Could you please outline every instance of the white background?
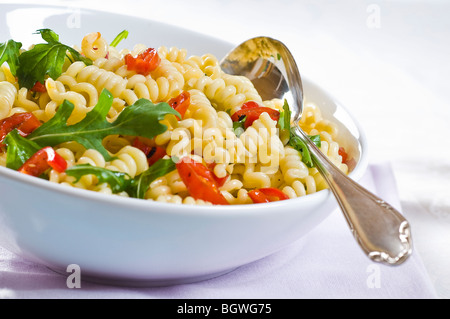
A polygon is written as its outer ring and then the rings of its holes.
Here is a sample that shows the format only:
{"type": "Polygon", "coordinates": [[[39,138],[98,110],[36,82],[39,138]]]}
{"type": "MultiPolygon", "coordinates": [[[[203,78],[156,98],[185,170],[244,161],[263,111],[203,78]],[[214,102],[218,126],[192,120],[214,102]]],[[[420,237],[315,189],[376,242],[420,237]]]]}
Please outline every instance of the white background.
{"type": "Polygon", "coordinates": [[[299,65],[301,74],[319,84],[333,95],[351,111],[364,128],[369,141],[371,163],[388,161],[392,163],[397,181],[403,212],[411,223],[414,243],[423,260],[438,294],[442,298],[450,298],[450,94],[450,1],[364,0],[315,1],[263,0],[196,0],[184,1],[178,0],[62,1],[39,1],[39,4],[55,4],[71,8],[89,8],[131,15],[167,23],[223,39],[237,44],[250,37],[265,35],[280,39],[290,48],[299,65]]]}

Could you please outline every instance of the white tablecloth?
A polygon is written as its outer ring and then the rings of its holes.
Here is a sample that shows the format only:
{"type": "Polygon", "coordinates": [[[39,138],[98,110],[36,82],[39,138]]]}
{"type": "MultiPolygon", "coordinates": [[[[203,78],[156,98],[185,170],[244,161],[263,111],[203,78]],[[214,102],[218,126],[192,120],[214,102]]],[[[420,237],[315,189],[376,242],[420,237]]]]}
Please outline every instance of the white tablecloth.
{"type": "MultiPolygon", "coordinates": [[[[117,287],[84,282],[77,288],[69,276],[73,273],[69,271],[66,276],[54,272],[44,266],[29,262],[5,250],[0,248],[0,298],[44,298],[48,299],[61,298],[98,298],[123,299],[127,298],[190,299],[287,299],[363,298],[430,299],[437,296],[417,250],[405,263],[395,267],[374,263],[365,256],[353,238],[342,214],[337,210],[308,234],[281,251],[216,278],[196,283],[166,287],[146,288],[117,287]]],[[[371,165],[361,182],[369,189],[379,195],[400,210],[395,181],[389,164],[371,165]]]]}
{"type": "MultiPolygon", "coordinates": [[[[381,267],[381,288],[369,289],[366,283],[370,264],[355,251],[355,247],[338,214],[334,214],[309,236],[301,240],[294,246],[264,260],[262,269],[259,262],[245,267],[222,278],[177,289],[147,290],[131,290],[131,296],[198,296],[206,295],[229,296],[237,289],[208,289],[224,282],[226,277],[244,288],[251,282],[249,290],[243,289],[242,294],[268,295],[269,288],[284,285],[286,290],[279,291],[279,297],[324,296],[364,297],[425,297],[433,295],[427,281],[431,282],[439,298],[450,298],[450,182],[449,157],[450,116],[448,83],[450,47],[450,3],[443,1],[403,1],[397,0],[327,1],[205,0],[180,1],[143,0],[117,1],[55,1],[40,2],[60,5],[75,11],[80,7],[104,10],[157,20],[221,38],[235,44],[253,36],[265,35],[280,39],[287,44],[299,64],[301,73],[327,90],[345,105],[355,116],[364,128],[369,140],[371,164],[388,162],[397,181],[398,199],[404,213],[411,223],[417,253],[406,266],[415,277],[409,278],[400,270],[381,267]],[[313,239],[335,222],[340,225],[329,234],[342,239],[342,245],[328,254],[317,254],[317,248],[325,242],[313,239]],[[322,270],[323,279],[329,279],[323,286],[311,284],[298,270],[312,271],[314,263],[323,263],[323,257],[330,261],[329,268],[322,270]],[[262,270],[257,276],[250,276],[255,269],[262,270]],[[400,273],[400,279],[391,280],[396,272],[400,273]],[[401,294],[397,285],[405,285],[405,289],[401,294]],[[343,266],[352,267],[353,271],[346,272],[343,266]],[[343,258],[341,253],[350,254],[351,258],[343,258]],[[419,296],[417,288],[424,289],[419,296]],[[308,257],[305,265],[305,253],[308,257]]],[[[21,297],[83,293],[64,290],[64,280],[39,266],[27,263],[1,250],[0,286],[3,294],[21,297]],[[43,289],[38,288],[44,279],[49,281],[43,289]]],[[[92,297],[111,297],[124,295],[124,290],[111,288],[105,289],[86,284],[82,291],[92,297]]]]}

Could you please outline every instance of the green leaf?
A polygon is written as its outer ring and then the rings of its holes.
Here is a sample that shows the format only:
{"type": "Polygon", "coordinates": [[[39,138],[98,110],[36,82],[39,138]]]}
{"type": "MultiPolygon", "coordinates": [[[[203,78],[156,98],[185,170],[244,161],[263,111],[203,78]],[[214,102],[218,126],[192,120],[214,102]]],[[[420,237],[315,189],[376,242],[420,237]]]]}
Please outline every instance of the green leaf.
{"type": "Polygon", "coordinates": [[[321,146],[321,140],[320,135],[308,135],[308,136],[313,142],[316,146],[320,148],[321,146]]]}
{"type": "Polygon", "coordinates": [[[107,161],[112,158],[102,144],[102,140],[107,136],[116,134],[121,135],[142,136],[150,139],[166,131],[167,127],[159,122],[169,113],[180,117],[180,114],[164,102],[156,105],[146,99],[139,99],[135,104],[128,106],[123,110],[115,121],[111,123],[106,120],[106,116],[112,104],[113,98],[112,94],[108,91],[105,88],[100,95],[97,105],[89,112],[88,112],[83,120],[73,125],[67,125],[67,120],[72,113],[74,106],[72,103],[66,100],[60,105],[55,115],[48,121],[44,123],[28,136],[29,139],[42,146],[52,146],[69,141],[76,141],[88,149],[95,149],[101,153],[107,161]]]}
{"type": "Polygon", "coordinates": [[[89,164],[79,164],[69,168],[65,171],[68,176],[72,176],[76,178],[76,183],[80,180],[82,176],[87,175],[95,175],[98,179],[99,184],[106,183],[110,186],[113,193],[117,193],[128,190],[131,185],[133,180],[128,174],[121,172],[114,171],[100,167],[96,167],[89,164]]]}
{"type": "Polygon", "coordinates": [[[290,129],[291,121],[291,112],[287,101],[285,98],[283,106],[283,110],[280,112],[280,116],[277,124],[279,129],[279,133],[280,139],[281,137],[283,141],[289,141],[291,138],[291,127],[290,129]]]}
{"type": "Polygon", "coordinates": [[[313,163],[308,149],[306,144],[305,143],[301,138],[297,136],[292,134],[292,131],[291,133],[291,139],[290,139],[288,144],[295,149],[300,152],[302,159],[303,162],[309,167],[313,167],[313,163]]]}
{"type": "MultiPolygon", "coordinates": [[[[294,129],[291,129],[291,137],[288,143],[288,145],[289,145],[295,149],[300,152],[302,158],[302,162],[309,167],[314,167],[314,164],[312,160],[311,155],[308,148],[306,144],[300,137],[296,135],[294,129]]],[[[321,144],[321,142],[320,135],[316,135],[312,136],[308,136],[319,148],[321,144]]]]}
{"type": "Polygon", "coordinates": [[[282,130],[290,130],[291,118],[291,112],[287,101],[285,98],[283,106],[283,110],[284,111],[280,112],[280,116],[278,121],[278,125],[281,131],[282,130]]]}
{"type": "Polygon", "coordinates": [[[233,130],[236,136],[239,137],[245,130],[245,123],[247,116],[243,116],[242,118],[237,121],[233,122],[233,130]]]}
{"type": "Polygon", "coordinates": [[[160,123],[166,115],[171,114],[181,118],[180,112],[175,111],[167,102],[162,102],[155,105],[149,99],[139,99],[132,105],[127,107],[121,112],[116,120],[112,123],[113,129],[121,132],[112,133],[114,134],[133,135],[150,138],[150,139],[166,131],[167,130],[167,126],[160,123]]]}
{"type": "Polygon", "coordinates": [[[123,31],[119,33],[111,43],[110,46],[115,47],[123,40],[127,38],[129,33],[127,30],[123,30],[123,31]]]}
{"type": "Polygon", "coordinates": [[[41,34],[41,37],[46,41],[49,43],[58,43],[59,41],[59,35],[56,34],[53,30],[49,29],[39,29],[33,34],[41,34]]]}
{"type": "Polygon", "coordinates": [[[176,165],[175,162],[178,161],[174,158],[169,159],[161,159],[148,168],[149,169],[134,178],[133,187],[129,191],[129,196],[143,199],[147,190],[148,190],[150,183],[156,179],[165,175],[176,169],[176,165]]]}
{"type": "Polygon", "coordinates": [[[18,42],[16,42],[13,40],[8,40],[7,42],[1,43],[0,44],[0,66],[5,62],[7,62],[10,68],[11,72],[14,76],[16,75],[17,67],[19,63],[20,48],[22,47],[22,43],[18,42]]]}
{"type": "Polygon", "coordinates": [[[32,88],[37,81],[44,83],[45,79],[47,75],[56,80],[61,74],[63,65],[68,51],[75,61],[81,61],[88,65],[92,64],[91,60],[81,55],[79,52],[72,48],[59,42],[59,36],[53,31],[49,29],[41,29],[37,31],[47,43],[37,44],[31,49],[22,53],[19,57],[19,65],[17,70],[17,74],[20,87],[32,88]]]}
{"type": "Polygon", "coordinates": [[[39,145],[25,138],[20,135],[17,129],[13,129],[5,138],[4,142],[7,146],[7,152],[6,167],[17,170],[36,152],[42,148],[39,145]]]}
{"type": "Polygon", "coordinates": [[[149,167],[149,169],[132,179],[128,174],[90,165],[91,164],[82,164],[70,167],[66,171],[67,175],[76,177],[76,183],[83,175],[95,175],[98,179],[99,183],[106,183],[110,186],[113,193],[118,193],[124,191],[128,193],[130,197],[143,199],[147,190],[148,190],[150,183],[156,179],[163,176],[176,169],[176,165],[173,159],[159,159],[156,163],[149,167]]]}

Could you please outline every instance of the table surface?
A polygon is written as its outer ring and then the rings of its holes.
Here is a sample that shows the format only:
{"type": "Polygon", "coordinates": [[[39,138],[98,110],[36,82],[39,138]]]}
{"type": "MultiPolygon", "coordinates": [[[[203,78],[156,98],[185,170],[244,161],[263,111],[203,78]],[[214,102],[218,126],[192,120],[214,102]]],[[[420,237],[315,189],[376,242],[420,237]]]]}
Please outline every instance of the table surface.
{"type": "Polygon", "coordinates": [[[349,109],[364,128],[369,141],[371,163],[389,161],[393,167],[403,212],[411,224],[415,248],[421,257],[439,297],[450,298],[450,190],[449,186],[450,174],[450,146],[447,138],[450,134],[450,116],[448,83],[450,47],[450,1],[369,0],[353,1],[348,0],[332,1],[248,0],[244,1],[194,0],[189,1],[129,0],[125,7],[123,1],[40,1],[40,3],[61,5],[73,8],[87,8],[125,14],[164,22],[223,39],[236,44],[250,37],[265,35],[280,39],[289,47],[299,64],[301,73],[327,90],[349,109]]]}

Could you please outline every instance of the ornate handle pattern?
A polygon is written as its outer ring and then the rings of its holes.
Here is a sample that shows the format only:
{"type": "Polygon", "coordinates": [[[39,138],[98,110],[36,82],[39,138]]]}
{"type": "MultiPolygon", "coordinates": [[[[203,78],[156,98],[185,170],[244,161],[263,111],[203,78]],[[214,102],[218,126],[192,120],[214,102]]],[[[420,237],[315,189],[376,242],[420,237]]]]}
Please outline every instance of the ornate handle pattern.
{"type": "Polygon", "coordinates": [[[411,253],[412,249],[412,245],[410,227],[408,222],[395,208],[367,190],[339,170],[317,147],[296,124],[295,131],[306,142],[311,153],[312,158],[319,171],[326,180],[332,192],[333,192],[355,238],[360,246],[369,258],[375,261],[391,265],[397,265],[406,260],[411,253]]]}

